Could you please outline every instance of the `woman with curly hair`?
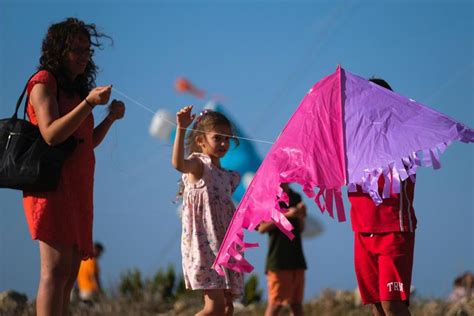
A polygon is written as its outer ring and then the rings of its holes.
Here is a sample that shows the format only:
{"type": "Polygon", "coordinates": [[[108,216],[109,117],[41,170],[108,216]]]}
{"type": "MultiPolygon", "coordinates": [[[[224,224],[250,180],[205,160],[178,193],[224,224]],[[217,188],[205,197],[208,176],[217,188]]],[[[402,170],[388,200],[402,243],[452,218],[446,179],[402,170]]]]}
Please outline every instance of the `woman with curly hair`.
{"type": "Polygon", "coordinates": [[[57,190],[48,192],[24,192],[23,202],[25,213],[32,239],[39,241],[41,269],[36,305],[37,315],[67,315],[71,291],[82,259],[92,258],[93,254],[92,228],[93,216],[93,181],[95,161],[94,148],[101,143],[113,123],[124,116],[125,107],[123,102],[115,100],[110,103],[107,117],[95,127],[92,112],[96,106],[107,104],[111,95],[112,85],[94,87],[97,68],[92,59],[93,53],[91,46],[100,48],[99,38],[106,36],[97,32],[95,24],[87,24],[75,18],[69,18],[61,22],[51,25],[43,41],[39,70],[30,80],[27,87],[28,99],[27,113],[31,122],[39,127],[42,136],[47,143],[52,146],[60,144],[71,136],[75,137],[78,144],[71,156],[65,161],[57,190]]]}

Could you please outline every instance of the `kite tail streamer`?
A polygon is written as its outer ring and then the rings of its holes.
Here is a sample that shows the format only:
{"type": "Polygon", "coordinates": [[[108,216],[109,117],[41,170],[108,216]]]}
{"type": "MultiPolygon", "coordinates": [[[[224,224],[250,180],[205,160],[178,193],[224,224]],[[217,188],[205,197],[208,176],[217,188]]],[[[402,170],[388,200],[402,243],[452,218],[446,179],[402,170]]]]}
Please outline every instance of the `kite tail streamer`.
{"type": "MultiPolygon", "coordinates": [[[[439,143],[431,148],[420,150],[391,163],[386,166],[365,170],[365,174],[359,182],[353,182],[348,184],[348,191],[353,192],[357,191],[357,184],[361,187],[363,192],[369,194],[376,205],[380,204],[384,198],[388,198],[392,193],[400,193],[401,183],[409,177],[413,183],[416,180],[415,176],[417,167],[432,167],[434,170],[441,169],[440,156],[453,141],[439,143]],[[380,176],[384,177],[385,181],[382,198],[380,197],[377,184],[380,176]]],[[[474,141],[474,130],[464,128],[456,140],[468,143],[474,141]]],[[[332,211],[328,210],[332,218],[332,211]]],[[[316,201],[316,202],[321,209],[320,204],[316,201]]]]}
{"type": "Polygon", "coordinates": [[[330,217],[334,218],[334,202],[336,206],[337,217],[339,222],[343,222],[346,221],[345,211],[343,201],[341,188],[330,189],[320,188],[314,199],[316,204],[323,214],[326,210],[330,217]],[[322,197],[323,201],[320,201],[322,197]]]}

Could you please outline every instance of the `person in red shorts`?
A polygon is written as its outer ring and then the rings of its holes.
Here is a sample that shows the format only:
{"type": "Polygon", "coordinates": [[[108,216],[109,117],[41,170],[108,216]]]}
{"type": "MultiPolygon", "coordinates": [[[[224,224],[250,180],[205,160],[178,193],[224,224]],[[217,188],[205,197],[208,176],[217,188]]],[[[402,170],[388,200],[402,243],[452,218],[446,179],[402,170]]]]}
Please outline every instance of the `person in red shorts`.
{"type": "MultiPolygon", "coordinates": [[[[409,303],[412,274],[416,221],[413,205],[415,183],[410,177],[400,183],[400,193],[394,193],[391,186],[390,191],[390,196],[377,206],[369,195],[358,186],[356,192],[349,192],[348,194],[351,205],[351,220],[354,233],[354,254],[355,270],[362,300],[364,304],[372,304],[372,311],[374,315],[410,315],[408,307],[409,303]]],[[[369,79],[373,82],[387,89],[392,90],[388,83],[382,79],[369,79]]],[[[379,193],[381,197],[386,180],[381,176],[378,181],[379,193]]]]}

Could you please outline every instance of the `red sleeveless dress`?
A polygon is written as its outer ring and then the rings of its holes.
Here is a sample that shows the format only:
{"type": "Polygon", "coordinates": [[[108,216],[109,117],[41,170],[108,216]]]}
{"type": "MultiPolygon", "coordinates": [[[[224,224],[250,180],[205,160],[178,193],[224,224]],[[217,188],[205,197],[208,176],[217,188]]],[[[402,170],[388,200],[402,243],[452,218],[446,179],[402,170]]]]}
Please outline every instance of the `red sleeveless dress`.
{"type": "MultiPolygon", "coordinates": [[[[73,135],[77,138],[79,142],[71,157],[66,160],[63,166],[59,185],[57,191],[43,192],[23,192],[23,204],[26,217],[32,239],[67,246],[77,246],[82,258],[85,259],[93,256],[93,241],[92,234],[93,212],[93,187],[95,162],[93,140],[94,119],[91,113],[83,122],[73,135]]],[[[54,96],[58,96],[59,115],[63,116],[75,108],[82,101],[78,94],[71,96],[60,90],[58,95],[56,81],[53,75],[44,70],[37,73],[28,83],[27,92],[29,96],[33,87],[36,83],[47,84],[54,96]]],[[[27,114],[32,124],[38,124],[33,107],[29,101],[27,109],[27,114]]]]}

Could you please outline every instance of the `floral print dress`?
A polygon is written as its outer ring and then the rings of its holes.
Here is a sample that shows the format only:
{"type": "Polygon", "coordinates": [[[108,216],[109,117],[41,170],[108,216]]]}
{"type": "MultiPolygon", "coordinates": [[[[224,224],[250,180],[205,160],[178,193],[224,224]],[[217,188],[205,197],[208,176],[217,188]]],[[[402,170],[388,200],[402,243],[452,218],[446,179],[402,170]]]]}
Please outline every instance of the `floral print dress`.
{"type": "Polygon", "coordinates": [[[232,194],[240,182],[240,175],[236,172],[222,169],[212,164],[210,157],[200,153],[194,153],[189,157],[197,157],[202,161],[204,168],[202,178],[195,183],[191,183],[186,173],[182,177],[184,185],[182,223],[182,236],[181,245],[183,272],[186,288],[194,290],[201,289],[229,289],[235,298],[243,295],[243,274],[230,270],[225,270],[225,276],[220,276],[212,267],[228,227],[235,211],[235,207],[232,200],[232,194]]]}

